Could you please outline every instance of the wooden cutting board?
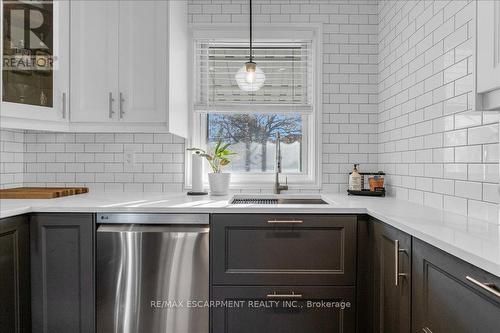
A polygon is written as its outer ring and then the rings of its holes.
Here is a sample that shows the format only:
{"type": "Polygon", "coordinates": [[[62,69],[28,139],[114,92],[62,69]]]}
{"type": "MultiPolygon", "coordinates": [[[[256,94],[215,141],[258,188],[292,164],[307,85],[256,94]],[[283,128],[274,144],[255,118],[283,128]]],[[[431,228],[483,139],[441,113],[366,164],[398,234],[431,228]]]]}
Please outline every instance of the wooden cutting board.
{"type": "Polygon", "coordinates": [[[71,187],[67,188],[47,187],[19,187],[21,188],[4,189],[0,190],[0,199],[48,199],[80,194],[89,192],[87,187],[71,187]]]}

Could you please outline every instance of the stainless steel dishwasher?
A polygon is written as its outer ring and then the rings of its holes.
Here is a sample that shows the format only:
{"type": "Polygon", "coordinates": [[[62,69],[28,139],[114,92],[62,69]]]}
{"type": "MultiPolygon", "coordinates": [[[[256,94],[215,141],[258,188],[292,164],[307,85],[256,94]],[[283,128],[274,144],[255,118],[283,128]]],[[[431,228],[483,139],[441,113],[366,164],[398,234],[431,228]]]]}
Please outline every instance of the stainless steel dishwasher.
{"type": "Polygon", "coordinates": [[[209,329],[209,309],[194,301],[209,301],[209,218],[207,214],[97,214],[97,221],[100,225],[97,230],[97,333],[207,333],[209,329]]]}

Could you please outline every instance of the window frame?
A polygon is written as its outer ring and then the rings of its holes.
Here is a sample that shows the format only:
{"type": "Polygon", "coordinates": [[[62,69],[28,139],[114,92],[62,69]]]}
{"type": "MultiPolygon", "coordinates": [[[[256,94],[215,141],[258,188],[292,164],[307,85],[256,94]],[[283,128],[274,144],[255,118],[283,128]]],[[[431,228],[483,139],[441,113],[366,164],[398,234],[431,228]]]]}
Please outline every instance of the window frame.
{"type": "MultiPolygon", "coordinates": [[[[310,39],[312,45],[311,49],[313,70],[312,89],[312,113],[297,112],[303,115],[303,135],[302,139],[303,149],[302,154],[304,173],[282,173],[282,183],[288,178],[289,187],[291,191],[310,190],[320,190],[322,181],[321,176],[322,163],[321,144],[322,93],[322,26],[318,24],[264,24],[254,27],[254,40],[261,40],[267,42],[278,42],[310,39]]],[[[231,113],[244,112],[244,110],[235,110],[225,109],[214,112],[207,110],[207,112],[194,111],[195,103],[199,88],[196,80],[198,73],[195,56],[196,44],[199,39],[206,39],[243,41],[248,38],[248,26],[222,24],[196,24],[191,26],[192,38],[192,72],[190,76],[192,80],[191,85],[193,92],[190,105],[190,134],[186,143],[189,147],[193,146],[205,148],[207,113],[231,113]]],[[[248,173],[232,173],[230,189],[234,190],[253,189],[272,189],[274,182],[274,173],[252,172],[248,173]]],[[[187,152],[185,162],[185,185],[187,189],[191,188],[191,156],[187,152]]],[[[208,166],[204,162],[204,185],[208,186],[208,166]]],[[[267,112],[280,113],[279,108],[271,106],[267,112]]],[[[251,104],[247,108],[252,109],[251,104]]]]}

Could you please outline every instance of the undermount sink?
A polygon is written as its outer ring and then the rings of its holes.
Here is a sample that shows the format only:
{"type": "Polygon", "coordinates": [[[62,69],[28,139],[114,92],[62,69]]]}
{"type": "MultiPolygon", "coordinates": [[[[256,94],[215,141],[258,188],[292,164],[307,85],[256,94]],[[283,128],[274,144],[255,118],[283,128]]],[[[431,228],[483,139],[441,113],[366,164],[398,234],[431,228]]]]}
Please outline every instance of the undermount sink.
{"type": "Polygon", "coordinates": [[[236,195],[230,200],[230,204],[235,205],[288,205],[328,205],[329,203],[322,199],[322,197],[318,195],[301,196],[299,195],[266,195],[244,196],[236,195]]]}

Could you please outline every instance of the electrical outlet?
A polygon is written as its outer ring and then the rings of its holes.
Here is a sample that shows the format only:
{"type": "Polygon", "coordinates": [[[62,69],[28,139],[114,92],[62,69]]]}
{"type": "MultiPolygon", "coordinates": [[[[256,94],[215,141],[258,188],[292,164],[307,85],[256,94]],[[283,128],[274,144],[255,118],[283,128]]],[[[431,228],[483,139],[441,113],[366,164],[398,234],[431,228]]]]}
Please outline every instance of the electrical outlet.
{"type": "Polygon", "coordinates": [[[125,165],[131,166],[135,164],[135,151],[131,150],[126,150],[124,153],[124,161],[125,165]]]}

